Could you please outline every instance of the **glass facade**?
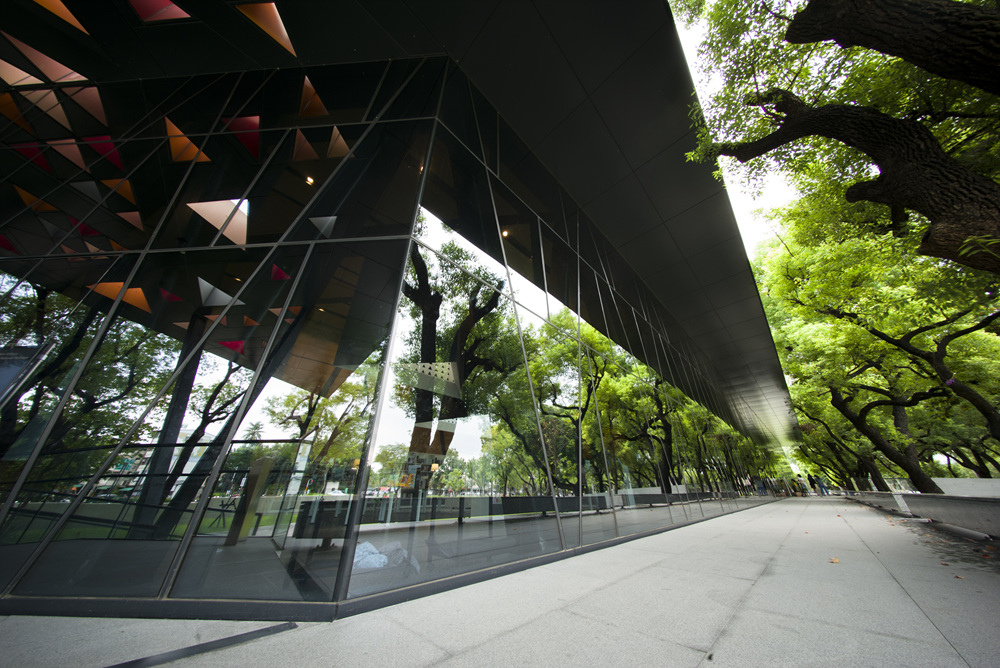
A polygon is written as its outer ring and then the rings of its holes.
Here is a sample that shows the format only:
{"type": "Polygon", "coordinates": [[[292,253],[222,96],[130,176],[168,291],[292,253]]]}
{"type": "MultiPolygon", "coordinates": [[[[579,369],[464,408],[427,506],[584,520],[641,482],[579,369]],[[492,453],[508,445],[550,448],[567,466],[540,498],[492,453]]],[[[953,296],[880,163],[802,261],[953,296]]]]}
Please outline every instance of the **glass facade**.
{"type": "Polygon", "coordinates": [[[37,96],[8,96],[31,133],[13,121],[5,137],[0,264],[2,387],[0,410],[0,586],[3,597],[98,597],[107,599],[341,602],[590,546],[766,502],[756,482],[771,475],[772,455],[674,388],[698,386],[697,370],[666,337],[658,304],[586,216],[451,60],[439,57],[122,82],[59,92],[61,118],[37,96]],[[103,121],[82,103],[96,99],[116,115],[103,121]]]}

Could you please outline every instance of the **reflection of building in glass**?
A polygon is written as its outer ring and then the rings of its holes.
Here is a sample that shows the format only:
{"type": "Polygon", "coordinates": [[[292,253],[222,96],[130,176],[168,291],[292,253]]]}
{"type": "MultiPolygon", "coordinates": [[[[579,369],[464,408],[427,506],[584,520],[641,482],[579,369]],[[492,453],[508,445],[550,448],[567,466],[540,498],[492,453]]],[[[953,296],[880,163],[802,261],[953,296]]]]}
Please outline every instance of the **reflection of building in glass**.
{"type": "Polygon", "coordinates": [[[758,503],[755,481],[774,475],[770,442],[784,437],[791,424],[782,376],[728,202],[707,168],[684,162],[694,140],[686,118],[691,89],[667,7],[660,1],[607,4],[429,3],[183,2],[40,3],[14,0],[0,8],[0,112],[3,116],[0,252],[4,381],[0,419],[0,607],[4,611],[133,611],[140,600],[145,614],[327,617],[391,601],[402,586],[438,586],[450,576],[486,577],[527,562],[758,503]]]}

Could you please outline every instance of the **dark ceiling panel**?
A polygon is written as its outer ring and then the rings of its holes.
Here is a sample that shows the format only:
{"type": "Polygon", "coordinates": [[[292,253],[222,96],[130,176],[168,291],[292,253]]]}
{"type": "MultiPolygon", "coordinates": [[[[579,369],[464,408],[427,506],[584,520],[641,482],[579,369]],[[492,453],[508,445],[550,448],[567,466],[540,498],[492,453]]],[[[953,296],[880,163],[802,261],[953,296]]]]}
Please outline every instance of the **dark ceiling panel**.
{"type": "Polygon", "coordinates": [[[529,2],[507,2],[500,4],[467,52],[461,63],[463,69],[487,98],[529,146],[533,146],[544,138],[586,98],[585,92],[539,16],[529,2]]]}
{"type": "MultiPolygon", "coordinates": [[[[574,198],[586,208],[589,202],[631,173],[631,169],[614,140],[608,134],[602,120],[591,103],[587,101],[581,104],[541,143],[534,147],[535,152],[556,176],[574,198]]],[[[610,220],[595,221],[602,228],[611,224],[610,220]]]]}
{"type": "Polygon", "coordinates": [[[618,5],[602,0],[546,0],[535,5],[562,50],[573,64],[574,71],[587,91],[591,92],[609,76],[655,32],[665,27],[673,31],[672,21],[666,3],[638,3],[633,11],[621,11],[618,5]]]}
{"type": "Polygon", "coordinates": [[[689,111],[694,101],[691,79],[686,69],[678,69],[671,64],[684,60],[672,26],[666,26],[629,58],[592,96],[596,107],[634,169],[647,162],[665,147],[673,145],[691,130],[689,111]],[[664,49],[662,45],[672,43],[675,49],[664,49]],[[634,113],[639,109],[644,113],[634,113]]]}
{"type": "MultiPolygon", "coordinates": [[[[594,219],[614,221],[611,225],[602,226],[602,232],[607,238],[628,260],[632,259],[628,253],[621,250],[623,246],[657,228],[666,231],[655,209],[634,175],[629,175],[596,198],[586,206],[587,213],[594,219]]],[[[676,249],[667,233],[664,238],[670,244],[666,250],[676,249]]]]}

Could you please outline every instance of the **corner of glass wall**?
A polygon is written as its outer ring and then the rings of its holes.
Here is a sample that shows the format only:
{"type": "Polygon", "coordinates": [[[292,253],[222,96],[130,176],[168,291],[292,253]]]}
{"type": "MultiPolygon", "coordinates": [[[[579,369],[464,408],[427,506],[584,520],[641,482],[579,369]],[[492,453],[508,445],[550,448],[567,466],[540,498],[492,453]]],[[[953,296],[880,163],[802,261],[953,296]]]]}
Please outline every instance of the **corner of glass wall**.
{"type": "Polygon", "coordinates": [[[502,289],[505,277],[476,264],[475,259],[441,255],[422,245],[413,243],[386,369],[389,376],[381,401],[368,462],[371,469],[349,589],[350,598],[494,566],[562,549],[552,506],[536,501],[548,488],[522,347],[511,300],[502,289]]]}

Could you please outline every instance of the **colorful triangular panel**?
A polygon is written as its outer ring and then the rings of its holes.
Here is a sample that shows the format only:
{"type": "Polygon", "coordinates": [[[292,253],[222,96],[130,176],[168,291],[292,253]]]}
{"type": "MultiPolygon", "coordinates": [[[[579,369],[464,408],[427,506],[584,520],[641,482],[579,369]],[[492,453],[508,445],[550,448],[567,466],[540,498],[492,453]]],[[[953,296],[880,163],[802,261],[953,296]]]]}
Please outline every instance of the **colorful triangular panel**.
{"type": "Polygon", "coordinates": [[[259,158],[259,128],[260,116],[252,116],[248,117],[240,117],[228,119],[224,119],[230,131],[234,132],[235,136],[247,149],[255,158],[259,158]]]}
{"type": "Polygon", "coordinates": [[[278,280],[290,280],[291,276],[280,268],[277,264],[272,264],[271,273],[271,280],[277,281],[278,280]]]}
{"type": "Polygon", "coordinates": [[[220,320],[222,326],[227,326],[227,317],[225,316],[214,315],[210,314],[206,314],[205,317],[214,323],[216,320],[220,320]]]}
{"type": "Polygon", "coordinates": [[[162,297],[165,301],[174,302],[181,302],[184,300],[182,298],[162,288],[159,288],[162,297]]]}
{"type": "Polygon", "coordinates": [[[0,235],[0,248],[1,248],[15,254],[20,254],[9,240],[4,235],[0,235]]]}
{"type": "Polygon", "coordinates": [[[48,10],[74,27],[89,35],[87,31],[83,26],[76,18],[66,7],[61,0],[33,0],[38,4],[48,10]]]}
{"type": "Polygon", "coordinates": [[[0,78],[8,84],[12,86],[27,85],[35,85],[44,83],[40,79],[3,60],[0,60],[0,78]]]}
{"type": "Polygon", "coordinates": [[[252,319],[247,316],[243,316],[243,326],[249,327],[250,326],[259,326],[260,323],[252,319]]]}
{"type": "Polygon", "coordinates": [[[88,87],[67,87],[62,90],[86,111],[104,125],[108,125],[107,118],[100,97],[97,87],[90,86],[88,87]]]}
{"type": "Polygon", "coordinates": [[[119,212],[117,215],[141,231],[144,230],[139,212],[135,211],[136,212],[119,212]]]}
{"type": "Polygon", "coordinates": [[[85,77],[65,66],[48,56],[5,33],[1,33],[19,49],[48,79],[54,82],[77,81],[85,81],[85,77]]]}
{"type": "Polygon", "coordinates": [[[292,45],[289,37],[274,3],[252,3],[239,5],[236,8],[245,15],[273,39],[294,56],[297,55],[292,45]]]}
{"type": "Polygon", "coordinates": [[[10,93],[0,94],[0,114],[1,114],[15,123],[28,133],[33,133],[32,127],[28,124],[21,111],[18,107],[13,97],[10,93]]]}
{"type": "Polygon", "coordinates": [[[303,85],[301,98],[299,115],[304,117],[328,115],[328,111],[316,92],[314,87],[307,76],[303,79],[303,85]]]}
{"type": "Polygon", "coordinates": [[[183,162],[194,160],[197,162],[209,162],[210,158],[204,153],[199,151],[198,147],[173,123],[168,118],[164,117],[165,125],[171,152],[172,160],[176,162],[183,162]]]}
{"type": "Polygon", "coordinates": [[[243,354],[245,347],[245,341],[218,341],[219,344],[234,351],[239,354],[243,354]]]}
{"type": "Polygon", "coordinates": [[[185,18],[189,18],[191,16],[175,4],[169,0],[129,0],[129,2],[141,20],[145,22],[152,22],[185,18]]]}
{"type": "Polygon", "coordinates": [[[62,140],[52,140],[47,142],[50,146],[68,160],[81,169],[85,171],[89,171],[84,160],[79,148],[74,140],[68,139],[62,140]]]}
{"type": "Polygon", "coordinates": [[[51,168],[45,159],[38,144],[12,144],[11,146],[20,154],[30,161],[46,171],[51,172],[51,168]]]}
{"type": "Polygon", "coordinates": [[[127,179],[108,179],[100,181],[106,186],[135,205],[137,203],[134,196],[131,184],[127,179]]]}
{"type": "Polygon", "coordinates": [[[295,147],[293,153],[293,161],[316,160],[320,158],[315,150],[300,130],[296,129],[295,147]]]}
{"type": "Polygon", "coordinates": [[[327,152],[327,158],[344,157],[348,155],[350,150],[339,129],[335,125],[332,130],[331,138],[327,152]]]}
{"type": "Polygon", "coordinates": [[[57,211],[56,207],[33,195],[17,186],[13,186],[24,203],[33,210],[37,212],[42,211],[57,211]]]}
{"type": "Polygon", "coordinates": [[[31,103],[65,128],[72,130],[68,119],[54,92],[50,90],[33,90],[31,91],[22,91],[22,93],[31,103]]]}
{"type": "Polygon", "coordinates": [[[247,215],[241,202],[234,200],[221,200],[215,201],[189,203],[186,205],[216,228],[222,230],[222,234],[238,245],[245,245],[247,233],[247,215]]]}
{"type": "Polygon", "coordinates": [[[94,150],[103,157],[120,169],[124,169],[122,160],[114,144],[111,140],[110,136],[96,136],[84,138],[84,141],[94,150]]]}

